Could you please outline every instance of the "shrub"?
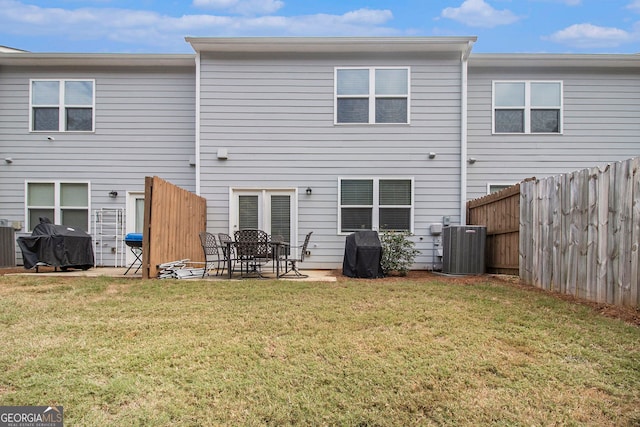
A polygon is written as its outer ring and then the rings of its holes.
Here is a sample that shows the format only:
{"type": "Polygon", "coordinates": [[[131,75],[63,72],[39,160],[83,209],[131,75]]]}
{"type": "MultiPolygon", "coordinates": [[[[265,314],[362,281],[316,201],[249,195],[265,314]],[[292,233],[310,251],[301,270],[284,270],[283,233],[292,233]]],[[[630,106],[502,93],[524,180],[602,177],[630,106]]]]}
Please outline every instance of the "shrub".
{"type": "Polygon", "coordinates": [[[415,243],[408,239],[410,232],[387,232],[381,234],[382,254],[382,258],[381,263],[384,274],[387,275],[395,273],[405,277],[409,269],[414,262],[416,257],[420,252],[415,247],[415,243]]]}

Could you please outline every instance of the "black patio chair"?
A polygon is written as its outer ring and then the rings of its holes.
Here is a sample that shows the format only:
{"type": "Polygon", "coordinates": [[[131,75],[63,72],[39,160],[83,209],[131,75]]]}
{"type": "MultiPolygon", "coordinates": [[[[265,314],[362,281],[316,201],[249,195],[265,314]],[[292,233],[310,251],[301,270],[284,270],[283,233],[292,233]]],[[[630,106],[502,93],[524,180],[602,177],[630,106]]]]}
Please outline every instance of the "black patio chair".
{"type": "Polygon", "coordinates": [[[235,246],[232,242],[234,241],[229,234],[223,233],[218,233],[218,238],[222,252],[223,258],[227,269],[230,263],[232,272],[235,268],[235,263],[237,259],[235,246]]]}
{"type": "Polygon", "coordinates": [[[215,264],[216,276],[218,276],[224,270],[225,266],[224,259],[220,256],[221,252],[214,235],[208,232],[200,232],[199,235],[205,258],[205,264],[202,277],[204,277],[213,269],[215,264]]]}
{"type": "Polygon", "coordinates": [[[285,273],[280,277],[299,278],[306,278],[310,276],[300,273],[298,268],[298,264],[304,262],[307,251],[308,246],[311,236],[314,232],[309,232],[306,236],[304,242],[302,246],[295,246],[291,248],[299,248],[300,250],[298,258],[286,258],[285,260],[287,264],[285,268],[285,273]],[[288,273],[294,273],[291,275],[288,273]]]}
{"type": "Polygon", "coordinates": [[[261,269],[263,265],[267,263],[271,260],[271,256],[269,238],[267,233],[261,230],[252,229],[237,230],[234,234],[237,260],[241,266],[241,275],[246,271],[246,277],[251,274],[256,275],[253,277],[263,278],[261,269]]]}

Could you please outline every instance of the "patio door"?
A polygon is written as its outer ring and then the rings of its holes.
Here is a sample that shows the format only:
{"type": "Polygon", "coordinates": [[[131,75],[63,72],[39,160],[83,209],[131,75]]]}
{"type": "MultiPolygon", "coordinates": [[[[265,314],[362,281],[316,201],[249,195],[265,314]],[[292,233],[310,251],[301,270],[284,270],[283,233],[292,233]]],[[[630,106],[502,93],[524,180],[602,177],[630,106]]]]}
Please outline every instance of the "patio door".
{"type": "MultiPolygon", "coordinates": [[[[142,233],[144,224],[144,210],[145,192],[127,192],[126,228],[126,233],[142,233]]],[[[135,260],[134,256],[127,246],[126,249],[126,264],[129,265],[135,260]]]]}
{"type": "Polygon", "coordinates": [[[282,236],[284,241],[296,244],[291,240],[296,234],[297,223],[295,214],[296,200],[295,190],[232,190],[233,199],[231,217],[231,233],[243,229],[261,229],[272,235],[282,236]]]}

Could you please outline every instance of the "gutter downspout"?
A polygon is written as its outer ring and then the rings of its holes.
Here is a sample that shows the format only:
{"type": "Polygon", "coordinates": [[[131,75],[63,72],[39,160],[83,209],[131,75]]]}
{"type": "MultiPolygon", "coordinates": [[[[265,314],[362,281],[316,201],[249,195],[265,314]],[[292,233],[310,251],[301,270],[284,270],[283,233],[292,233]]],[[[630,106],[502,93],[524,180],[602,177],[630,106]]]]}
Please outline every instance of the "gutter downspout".
{"type": "Polygon", "coordinates": [[[200,172],[201,168],[201,155],[200,126],[201,104],[201,78],[200,74],[201,64],[201,56],[200,51],[196,51],[196,77],[195,88],[196,92],[195,97],[195,157],[195,193],[199,196],[201,192],[201,176],[200,172]]]}
{"type": "Polygon", "coordinates": [[[460,158],[460,225],[466,225],[467,173],[467,148],[468,114],[467,110],[468,106],[468,60],[473,44],[470,40],[466,49],[461,56],[461,130],[460,141],[461,145],[460,158]]]}

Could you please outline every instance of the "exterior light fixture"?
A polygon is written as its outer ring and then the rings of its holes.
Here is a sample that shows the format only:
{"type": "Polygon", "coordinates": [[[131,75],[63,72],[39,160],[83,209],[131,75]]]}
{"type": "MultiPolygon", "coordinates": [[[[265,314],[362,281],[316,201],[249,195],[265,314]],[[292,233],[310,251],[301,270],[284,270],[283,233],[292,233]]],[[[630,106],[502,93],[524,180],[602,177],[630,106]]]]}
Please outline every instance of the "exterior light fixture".
{"type": "Polygon", "coordinates": [[[13,163],[13,159],[11,157],[7,157],[3,160],[8,164],[9,164],[13,163]]]}
{"type": "Polygon", "coordinates": [[[436,153],[434,152],[429,152],[428,156],[430,160],[431,159],[434,159],[436,157],[436,153]]]}
{"type": "Polygon", "coordinates": [[[116,191],[113,191],[109,192],[109,197],[112,198],[116,198],[118,196],[118,192],[116,191]]]}
{"type": "Polygon", "coordinates": [[[467,160],[469,164],[473,164],[476,163],[477,159],[473,157],[469,157],[471,158],[467,158],[469,159],[467,160]]]}
{"type": "Polygon", "coordinates": [[[51,142],[55,141],[55,138],[51,136],[49,136],[48,135],[47,140],[51,142]]]}
{"type": "Polygon", "coordinates": [[[309,197],[312,193],[312,189],[309,187],[307,187],[306,189],[306,193],[309,197]]]}

